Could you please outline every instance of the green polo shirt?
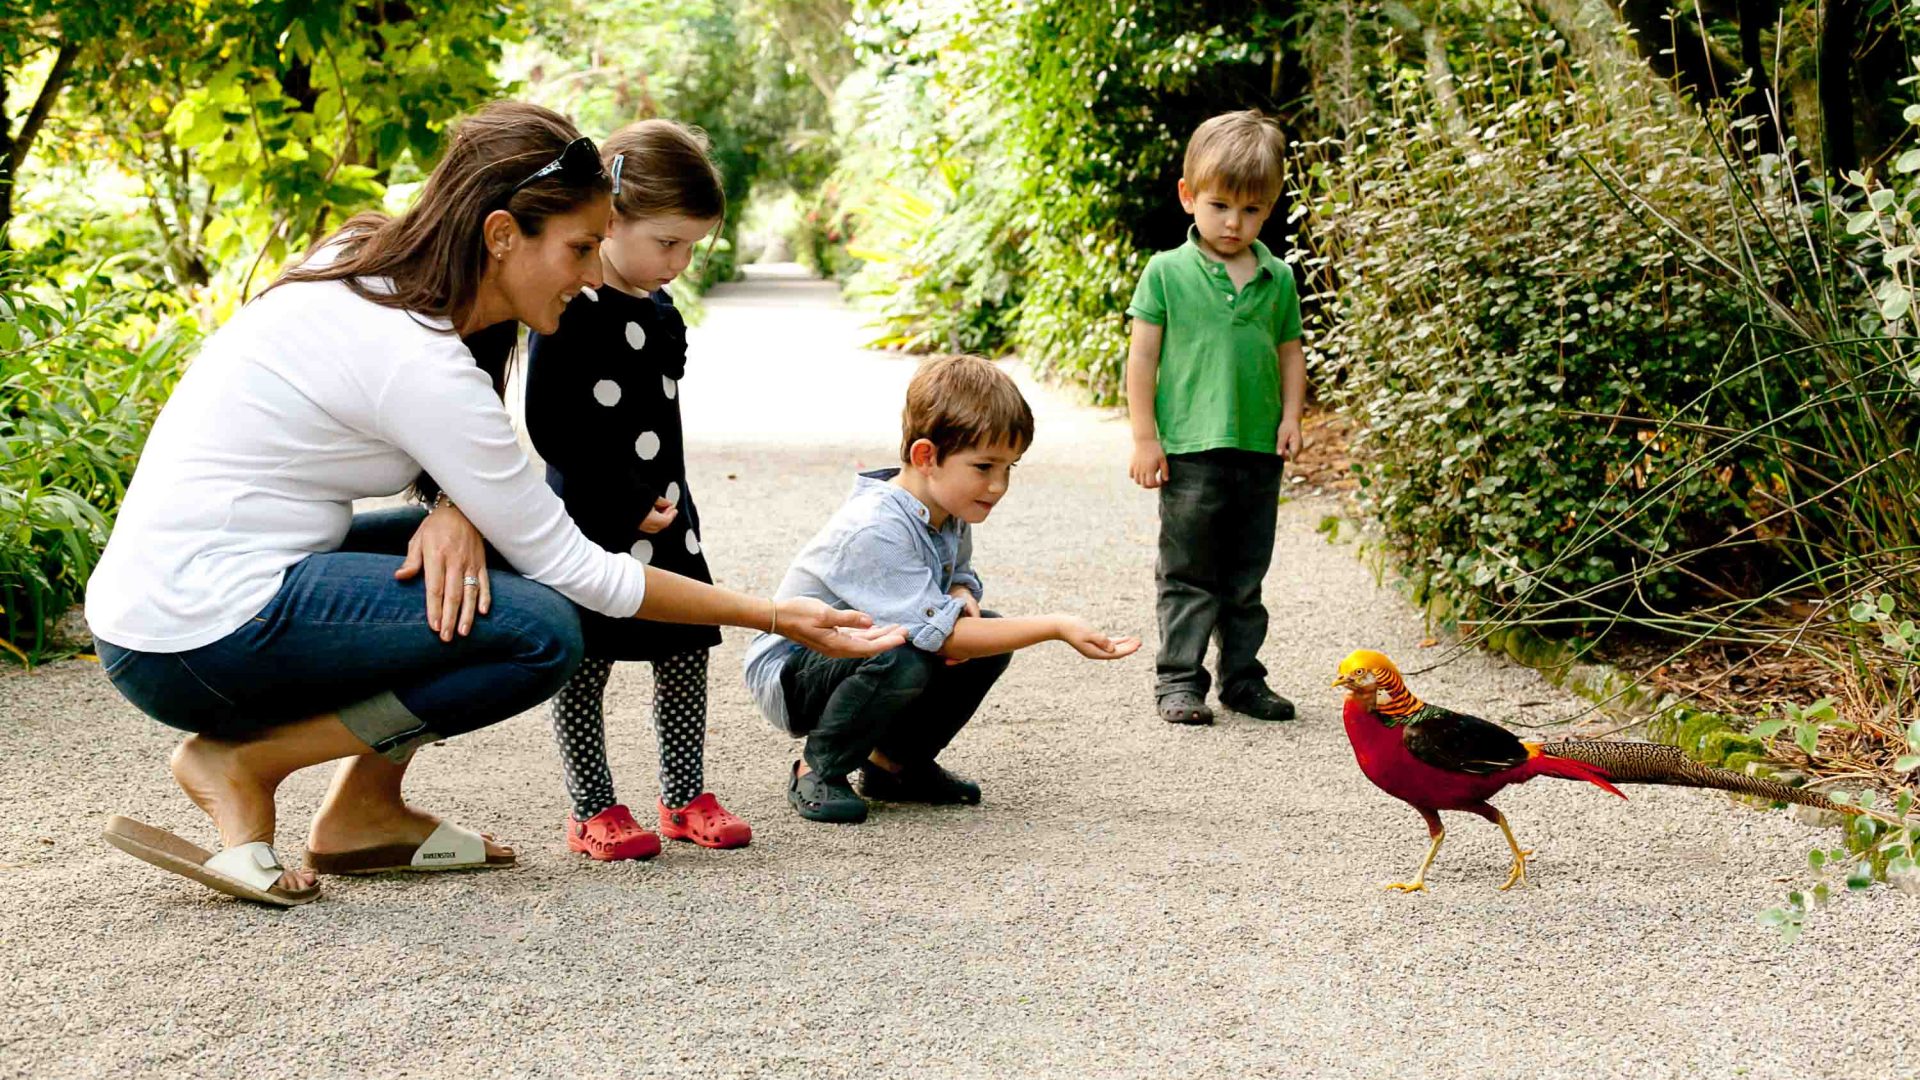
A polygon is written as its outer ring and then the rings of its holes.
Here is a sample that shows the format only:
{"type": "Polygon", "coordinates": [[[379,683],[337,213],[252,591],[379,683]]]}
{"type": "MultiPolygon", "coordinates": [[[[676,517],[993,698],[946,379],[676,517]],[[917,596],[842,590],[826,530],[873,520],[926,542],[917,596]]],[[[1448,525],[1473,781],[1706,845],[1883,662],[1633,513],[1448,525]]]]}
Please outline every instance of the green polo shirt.
{"type": "Polygon", "coordinates": [[[1135,291],[1127,314],[1163,328],[1154,410],[1163,450],[1171,455],[1228,447],[1274,454],[1282,407],[1277,347],[1301,336],[1300,306],[1292,270],[1257,239],[1252,248],[1258,267],[1253,278],[1236,293],[1225,266],[1201,251],[1196,232],[1190,228],[1186,245],[1152,256],[1135,291]]]}

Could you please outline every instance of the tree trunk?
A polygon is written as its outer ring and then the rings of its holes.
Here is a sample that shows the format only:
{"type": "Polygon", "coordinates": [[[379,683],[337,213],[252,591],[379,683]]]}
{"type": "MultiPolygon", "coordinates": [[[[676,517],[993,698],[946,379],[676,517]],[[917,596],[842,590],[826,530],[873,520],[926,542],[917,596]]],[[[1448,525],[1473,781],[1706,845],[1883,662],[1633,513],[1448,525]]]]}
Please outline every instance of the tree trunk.
{"type": "Polygon", "coordinates": [[[1829,175],[1841,175],[1858,167],[1860,162],[1855,132],[1852,86],[1852,55],[1855,44],[1859,7],[1858,0],[1827,0],[1822,6],[1819,45],[1818,83],[1823,139],[1823,163],[1829,175]]]}
{"type": "Polygon", "coordinates": [[[1739,0],[1737,20],[1741,49],[1741,60],[1751,74],[1754,88],[1771,95],[1772,87],[1761,37],[1762,31],[1777,20],[1778,8],[1777,0],[1739,0]]]}
{"type": "Polygon", "coordinates": [[[1859,96],[1857,100],[1865,143],[1860,149],[1861,159],[1870,165],[1878,165],[1906,136],[1909,126],[1903,116],[1899,86],[1901,80],[1914,69],[1895,13],[1881,15],[1878,26],[1871,19],[1860,29],[1865,40],[1857,66],[1859,96]]]}
{"type": "Polygon", "coordinates": [[[13,173],[6,163],[12,161],[14,142],[9,116],[6,106],[8,88],[7,75],[4,65],[0,65],[0,249],[7,248],[7,233],[12,213],[12,195],[13,173]]]}
{"type": "Polygon", "coordinates": [[[1558,35],[1567,41],[1572,52],[1577,56],[1596,59],[1615,51],[1611,31],[1615,21],[1614,11],[1606,0],[1533,0],[1532,6],[1537,16],[1547,23],[1558,35]]]}
{"type": "Polygon", "coordinates": [[[1435,103],[1437,116],[1449,142],[1463,146],[1477,146],[1471,125],[1461,107],[1455,87],[1455,78],[1446,50],[1446,41],[1438,28],[1425,22],[1408,5],[1397,0],[1389,0],[1381,6],[1382,13],[1397,30],[1420,41],[1427,87],[1435,103]]]}
{"type": "MultiPolygon", "coordinates": [[[[1706,35],[1689,15],[1674,11],[1670,0],[1618,0],[1619,17],[1634,31],[1635,47],[1654,72],[1691,93],[1700,102],[1727,100],[1742,90],[1742,68],[1706,35]]],[[[1763,152],[1778,149],[1778,133],[1771,121],[1767,95],[1747,92],[1739,98],[1738,111],[1742,118],[1754,118],[1760,122],[1753,132],[1763,152]]]]}
{"type": "Polygon", "coordinates": [[[32,106],[17,132],[9,132],[4,110],[6,89],[4,74],[0,72],[0,246],[5,246],[13,210],[13,196],[18,176],[39,130],[47,118],[71,71],[79,47],[71,42],[63,42],[59,46],[47,76],[32,106]]]}

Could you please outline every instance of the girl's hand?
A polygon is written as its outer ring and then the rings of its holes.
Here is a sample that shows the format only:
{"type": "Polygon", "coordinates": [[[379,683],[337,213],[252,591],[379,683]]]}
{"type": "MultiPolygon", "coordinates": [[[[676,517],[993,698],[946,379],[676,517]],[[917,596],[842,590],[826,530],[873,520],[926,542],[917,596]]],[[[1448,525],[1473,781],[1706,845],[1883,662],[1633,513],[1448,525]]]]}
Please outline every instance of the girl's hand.
{"type": "Polygon", "coordinates": [[[1129,476],[1143,488],[1151,490],[1163,485],[1167,481],[1169,473],[1168,464],[1160,442],[1156,439],[1136,441],[1129,467],[1129,476]]]}
{"type": "Polygon", "coordinates": [[[823,655],[835,658],[861,658],[873,656],[904,644],[907,635],[900,626],[874,627],[870,617],[861,612],[836,609],[817,599],[798,597],[775,602],[776,630],[780,635],[823,655]]]}
{"type": "Polygon", "coordinates": [[[656,498],[653,507],[640,524],[639,531],[646,534],[658,533],[672,523],[678,515],[677,507],[663,498],[656,498]]]}
{"type": "Polygon", "coordinates": [[[1110,637],[1079,618],[1071,616],[1060,616],[1058,639],[1068,644],[1083,656],[1090,659],[1109,660],[1122,658],[1136,652],[1141,644],[1138,638],[1130,637],[1110,637]]]}
{"type": "Polygon", "coordinates": [[[486,567],[484,538],[458,508],[449,503],[430,512],[411,538],[403,565],[394,573],[397,580],[408,580],[424,573],[428,625],[446,642],[450,642],[456,632],[462,636],[469,635],[475,615],[489,613],[491,604],[489,575],[486,567]],[[477,578],[477,587],[466,587],[466,578],[477,578]]]}

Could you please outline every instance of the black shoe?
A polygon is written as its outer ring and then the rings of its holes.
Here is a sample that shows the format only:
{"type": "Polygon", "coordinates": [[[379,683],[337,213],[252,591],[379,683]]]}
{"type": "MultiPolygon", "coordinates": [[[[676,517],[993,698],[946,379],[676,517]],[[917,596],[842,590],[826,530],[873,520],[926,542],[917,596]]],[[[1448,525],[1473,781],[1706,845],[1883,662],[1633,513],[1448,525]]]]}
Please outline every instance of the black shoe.
{"type": "Polygon", "coordinates": [[[978,805],[981,800],[981,789],[976,782],[949,772],[933,761],[903,767],[899,772],[892,772],[870,763],[862,769],[861,793],[870,799],[894,802],[913,802],[937,805],[978,805]]]}
{"type": "Polygon", "coordinates": [[[1295,718],[1295,708],[1292,702],[1276,694],[1265,685],[1257,683],[1230,693],[1222,692],[1221,703],[1229,709],[1257,719],[1269,721],[1288,721],[1295,718]]]}
{"type": "Polygon", "coordinates": [[[1214,724],[1214,715],[1202,696],[1189,691],[1175,691],[1159,698],[1157,702],[1157,711],[1162,720],[1173,724],[1197,726],[1214,724]]]}
{"type": "Polygon", "coordinates": [[[829,780],[814,772],[799,775],[797,762],[790,780],[788,798],[795,810],[805,819],[818,822],[844,824],[864,822],[869,814],[866,802],[852,790],[845,779],[829,780]]]}

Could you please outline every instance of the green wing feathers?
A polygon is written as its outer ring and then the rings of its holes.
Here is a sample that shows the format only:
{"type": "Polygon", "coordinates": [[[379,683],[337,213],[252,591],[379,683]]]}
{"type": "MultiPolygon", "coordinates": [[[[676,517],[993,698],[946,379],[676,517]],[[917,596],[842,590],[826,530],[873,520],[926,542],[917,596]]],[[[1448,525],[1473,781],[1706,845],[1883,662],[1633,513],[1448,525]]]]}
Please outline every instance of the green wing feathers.
{"type": "Polygon", "coordinates": [[[1688,758],[1675,746],[1641,742],[1590,740],[1571,740],[1544,744],[1541,749],[1544,754],[1595,765],[1616,783],[1656,784],[1721,790],[1856,815],[1863,813],[1857,807],[1837,803],[1820,793],[1793,787],[1774,781],[1701,764],[1688,758]]]}

